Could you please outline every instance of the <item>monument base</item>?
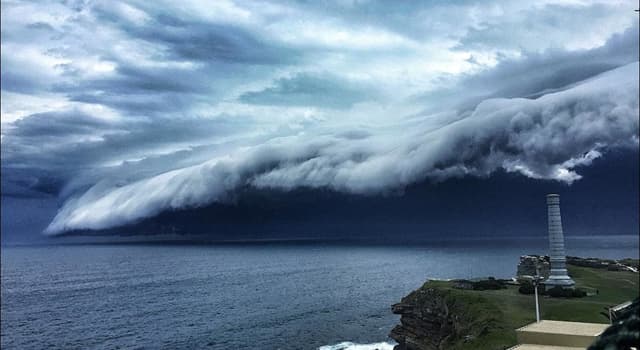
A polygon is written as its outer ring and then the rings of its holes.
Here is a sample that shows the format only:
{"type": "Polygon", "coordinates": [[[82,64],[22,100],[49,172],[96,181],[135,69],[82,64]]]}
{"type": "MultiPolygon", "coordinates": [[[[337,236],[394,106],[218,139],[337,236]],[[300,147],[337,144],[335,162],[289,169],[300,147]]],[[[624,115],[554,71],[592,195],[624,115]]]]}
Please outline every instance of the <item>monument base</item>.
{"type": "Polygon", "coordinates": [[[558,286],[564,289],[575,289],[575,282],[568,276],[552,276],[543,282],[545,286],[545,290],[548,290],[558,286]]]}

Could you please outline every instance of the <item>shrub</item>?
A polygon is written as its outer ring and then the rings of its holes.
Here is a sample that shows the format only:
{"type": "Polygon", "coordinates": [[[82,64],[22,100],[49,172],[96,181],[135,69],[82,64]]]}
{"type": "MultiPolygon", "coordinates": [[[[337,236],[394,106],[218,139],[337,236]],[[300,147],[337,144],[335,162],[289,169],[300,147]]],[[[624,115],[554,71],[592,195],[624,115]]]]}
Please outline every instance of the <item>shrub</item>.
{"type": "Polygon", "coordinates": [[[552,297],[568,297],[572,294],[570,290],[561,288],[563,287],[556,286],[552,288],[547,290],[546,289],[546,294],[552,297]]]}
{"type": "Polygon", "coordinates": [[[586,291],[577,288],[573,290],[573,294],[572,297],[574,297],[581,298],[586,296],[587,295],[586,291]]]}
{"type": "Polygon", "coordinates": [[[578,298],[584,297],[586,296],[586,292],[580,289],[565,289],[559,286],[556,286],[546,291],[546,294],[552,297],[578,298]]]}
{"type": "Polygon", "coordinates": [[[503,283],[493,278],[488,278],[490,279],[473,282],[473,289],[476,290],[494,290],[506,288],[503,283]]]}
{"type": "Polygon", "coordinates": [[[522,294],[528,294],[526,295],[533,294],[535,292],[533,284],[529,282],[523,282],[519,288],[518,291],[522,294]]]}

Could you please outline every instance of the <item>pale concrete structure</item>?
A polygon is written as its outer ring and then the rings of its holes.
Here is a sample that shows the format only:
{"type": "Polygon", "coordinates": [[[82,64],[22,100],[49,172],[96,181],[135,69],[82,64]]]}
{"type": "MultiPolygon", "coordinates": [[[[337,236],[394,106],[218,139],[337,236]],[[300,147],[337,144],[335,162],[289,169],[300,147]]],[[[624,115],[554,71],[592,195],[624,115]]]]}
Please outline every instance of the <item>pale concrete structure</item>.
{"type": "Polygon", "coordinates": [[[520,350],[525,349],[554,349],[577,348],[585,349],[595,341],[598,336],[610,325],[606,324],[543,320],[536,323],[532,323],[516,330],[517,338],[519,345],[512,348],[520,350]]]}
{"type": "Polygon", "coordinates": [[[549,255],[551,268],[549,278],[544,281],[547,290],[557,286],[564,288],[574,288],[575,283],[568,275],[566,267],[566,257],[560,209],[560,196],[557,194],[547,194],[548,220],[548,229],[550,249],[549,255]]]}
{"type": "Polygon", "coordinates": [[[520,344],[522,345],[517,345],[508,349],[509,350],[583,350],[586,348],[582,347],[574,347],[556,346],[550,345],[528,344],[520,344]]]}

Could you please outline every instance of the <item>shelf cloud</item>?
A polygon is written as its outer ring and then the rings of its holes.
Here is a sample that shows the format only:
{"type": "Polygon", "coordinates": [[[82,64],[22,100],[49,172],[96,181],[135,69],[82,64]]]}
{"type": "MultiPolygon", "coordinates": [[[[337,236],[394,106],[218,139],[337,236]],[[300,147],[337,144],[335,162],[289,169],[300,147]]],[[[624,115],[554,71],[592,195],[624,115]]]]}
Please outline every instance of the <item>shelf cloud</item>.
{"type": "Polygon", "coordinates": [[[130,224],[166,211],[229,202],[241,189],[254,188],[285,191],[301,188],[325,189],[355,194],[382,195],[424,180],[436,182],[463,176],[487,177],[500,170],[531,178],[572,183],[581,179],[580,169],[616,148],[638,149],[638,21],[631,2],[580,2],[548,1],[536,4],[505,2],[448,5],[418,2],[399,6],[337,2],[331,6],[273,1],[266,3],[220,1],[213,5],[190,0],[178,8],[171,2],[150,3],[134,1],[93,4],[78,2],[41,6],[27,1],[2,2],[2,146],[3,196],[40,193],[57,196],[61,207],[45,233],[55,235],[74,230],[99,230],[130,224]],[[530,21],[529,30],[517,29],[518,19],[530,21]]]}

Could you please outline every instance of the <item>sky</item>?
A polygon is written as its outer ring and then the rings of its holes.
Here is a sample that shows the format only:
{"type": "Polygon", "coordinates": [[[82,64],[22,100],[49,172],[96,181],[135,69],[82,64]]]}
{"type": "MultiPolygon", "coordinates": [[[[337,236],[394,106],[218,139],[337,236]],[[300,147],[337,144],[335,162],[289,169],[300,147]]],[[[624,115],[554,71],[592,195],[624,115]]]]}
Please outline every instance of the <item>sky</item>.
{"type": "Polygon", "coordinates": [[[481,232],[495,231],[505,208],[497,203],[508,201],[523,204],[509,216],[515,231],[524,232],[540,218],[527,220],[527,203],[551,190],[566,193],[577,218],[592,212],[598,222],[576,227],[576,231],[596,227],[598,233],[637,233],[638,214],[639,25],[636,1],[364,1],[55,1],[1,1],[1,143],[3,236],[85,234],[162,231],[158,227],[184,226],[225,238],[240,235],[235,231],[308,232],[330,231],[348,237],[364,221],[387,234],[401,226],[407,231],[452,232],[470,231],[483,222],[493,224],[481,232]],[[487,203],[491,211],[472,210],[487,203]],[[436,210],[441,203],[451,211],[436,210]]]}

